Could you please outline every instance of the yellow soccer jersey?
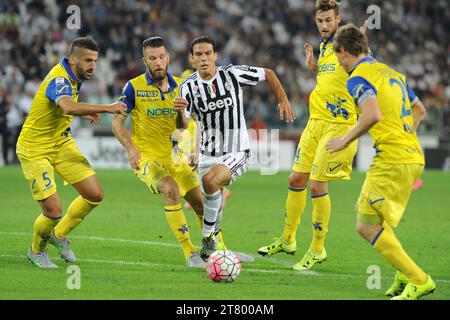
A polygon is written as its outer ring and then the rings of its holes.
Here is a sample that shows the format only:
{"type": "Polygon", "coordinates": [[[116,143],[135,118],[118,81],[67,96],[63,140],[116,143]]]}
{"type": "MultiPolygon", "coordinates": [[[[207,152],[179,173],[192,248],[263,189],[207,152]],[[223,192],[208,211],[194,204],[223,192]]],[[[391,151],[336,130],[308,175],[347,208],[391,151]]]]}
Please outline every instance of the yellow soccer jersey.
{"type": "Polygon", "coordinates": [[[333,45],[333,36],[327,41],[321,40],[320,47],[320,52],[318,60],[317,81],[316,87],[311,93],[309,101],[310,119],[320,119],[335,123],[355,124],[357,120],[356,113],[356,107],[351,97],[346,89],[346,82],[348,79],[348,75],[339,63],[337,57],[334,52],[333,45]]]}
{"type": "Polygon", "coordinates": [[[374,147],[377,153],[374,161],[380,161],[386,163],[407,163],[424,164],[424,158],[419,141],[413,127],[413,119],[411,106],[415,104],[418,100],[414,93],[406,83],[406,79],[404,75],[396,71],[385,64],[379,62],[371,57],[366,57],[358,62],[354,68],[347,83],[348,90],[354,98],[355,102],[359,105],[366,99],[370,97],[376,97],[382,116],[381,120],[368,131],[374,141],[374,147]]]}
{"type": "Polygon", "coordinates": [[[18,140],[20,144],[26,147],[41,148],[49,148],[67,141],[71,135],[70,126],[73,116],[64,115],[62,109],[58,107],[57,102],[63,97],[71,97],[77,103],[81,83],[72,72],[69,66],[68,59],[64,58],[60,63],[52,68],[41,84],[33,99],[30,112],[24,124],[18,140]]]}
{"type": "Polygon", "coordinates": [[[127,82],[119,99],[128,106],[127,113],[131,113],[132,119],[132,140],[134,145],[145,155],[152,158],[170,160],[172,148],[171,138],[176,129],[176,112],[173,108],[174,99],[179,96],[179,84],[184,80],[168,74],[169,84],[169,88],[167,92],[163,92],[159,89],[151,78],[148,72],[145,73],[127,82]]]}

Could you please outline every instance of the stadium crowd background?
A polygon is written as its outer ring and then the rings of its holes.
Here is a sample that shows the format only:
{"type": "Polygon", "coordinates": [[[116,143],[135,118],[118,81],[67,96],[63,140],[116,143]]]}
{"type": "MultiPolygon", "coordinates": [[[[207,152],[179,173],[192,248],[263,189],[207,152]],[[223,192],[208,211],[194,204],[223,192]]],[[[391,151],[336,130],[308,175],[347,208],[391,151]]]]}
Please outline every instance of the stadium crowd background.
{"type": "MultiPolygon", "coordinates": [[[[202,0],[190,1],[177,0],[59,1],[53,0],[16,2],[0,0],[0,132],[3,156],[10,149],[8,162],[14,161],[15,142],[24,119],[29,110],[34,93],[47,73],[66,53],[69,43],[77,36],[91,35],[99,44],[101,51],[94,80],[83,84],[80,101],[109,103],[117,99],[126,81],[145,71],[141,62],[141,41],[151,35],[162,35],[167,41],[171,56],[170,72],[177,76],[188,67],[189,42],[195,36],[207,34],[217,41],[219,48],[219,64],[245,64],[274,68],[285,88],[298,118],[292,125],[277,121],[275,98],[268,94],[268,86],[258,86],[248,91],[246,111],[250,127],[259,128],[271,127],[282,128],[281,137],[297,138],[308,118],[308,97],[315,84],[315,75],[306,68],[303,45],[308,42],[314,45],[316,58],[318,54],[319,37],[312,14],[315,1],[309,0],[202,0]],[[81,30],[70,30],[65,26],[68,18],[67,6],[77,4],[81,10],[81,30]]],[[[429,110],[429,117],[420,129],[420,133],[429,133],[447,137],[450,133],[450,89],[449,80],[450,48],[449,44],[450,24],[450,12],[447,0],[394,0],[390,1],[344,0],[340,2],[343,23],[352,22],[360,26],[368,16],[366,10],[371,3],[381,7],[381,29],[367,31],[371,48],[377,59],[386,62],[407,75],[410,84],[429,110]]],[[[110,118],[106,114],[93,134],[110,134],[110,118]]],[[[75,127],[88,125],[77,121],[75,127]]],[[[76,136],[77,130],[72,128],[76,136]]]]}

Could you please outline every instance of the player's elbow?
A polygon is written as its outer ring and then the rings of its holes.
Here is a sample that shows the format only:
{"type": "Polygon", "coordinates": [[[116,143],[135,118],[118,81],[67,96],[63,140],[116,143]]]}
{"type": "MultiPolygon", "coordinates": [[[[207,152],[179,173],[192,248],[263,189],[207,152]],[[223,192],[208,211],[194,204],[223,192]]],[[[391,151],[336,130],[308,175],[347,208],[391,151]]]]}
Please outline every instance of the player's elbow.
{"type": "Polygon", "coordinates": [[[374,110],[369,118],[369,124],[372,126],[381,121],[382,117],[382,115],[379,109],[375,109],[377,110],[374,110]]]}
{"type": "Polygon", "coordinates": [[[272,69],[268,68],[264,68],[265,72],[265,77],[266,79],[271,78],[275,76],[275,72],[272,69]]]}
{"type": "Polygon", "coordinates": [[[75,103],[69,99],[62,99],[58,101],[58,105],[61,109],[64,115],[68,115],[72,116],[76,114],[75,113],[76,108],[74,107],[75,103]]]}
{"type": "Polygon", "coordinates": [[[425,107],[421,101],[420,100],[412,107],[415,113],[419,115],[421,119],[427,117],[427,111],[425,107]]]}
{"type": "Polygon", "coordinates": [[[372,125],[374,125],[380,121],[381,121],[382,118],[381,113],[376,113],[378,114],[373,115],[372,120],[372,125]]]}

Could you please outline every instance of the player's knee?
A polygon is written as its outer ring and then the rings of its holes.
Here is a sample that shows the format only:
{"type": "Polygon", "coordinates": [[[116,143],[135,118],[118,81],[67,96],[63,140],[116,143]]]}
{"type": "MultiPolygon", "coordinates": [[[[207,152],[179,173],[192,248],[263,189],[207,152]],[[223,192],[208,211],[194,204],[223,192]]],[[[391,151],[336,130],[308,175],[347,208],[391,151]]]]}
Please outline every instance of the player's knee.
{"type": "Polygon", "coordinates": [[[46,216],[53,219],[57,219],[61,217],[62,215],[62,205],[60,201],[58,200],[50,199],[46,199],[44,200],[43,200],[41,205],[43,213],[46,216]]]}
{"type": "Polygon", "coordinates": [[[356,232],[361,236],[362,236],[364,232],[364,228],[361,224],[357,223],[356,226],[356,232]]]}
{"type": "Polygon", "coordinates": [[[289,177],[288,181],[289,185],[290,186],[294,188],[305,188],[308,180],[308,175],[296,172],[292,172],[289,177]]]}
{"type": "Polygon", "coordinates": [[[170,202],[177,203],[180,201],[180,192],[178,186],[174,183],[168,182],[170,183],[166,183],[163,187],[161,187],[159,191],[165,200],[170,202]]]}
{"type": "Polygon", "coordinates": [[[92,202],[98,203],[102,201],[104,197],[104,192],[102,189],[98,189],[96,190],[91,192],[87,195],[84,197],[88,200],[92,202]]]}
{"type": "Polygon", "coordinates": [[[311,195],[315,195],[314,196],[318,195],[322,195],[328,192],[327,184],[318,182],[316,181],[311,181],[310,184],[310,189],[311,195]]]}
{"type": "Polygon", "coordinates": [[[62,214],[62,208],[61,204],[58,204],[58,205],[51,207],[47,207],[42,211],[44,211],[44,215],[48,217],[53,219],[57,219],[61,218],[62,214]]]}
{"type": "Polygon", "coordinates": [[[211,194],[215,192],[220,189],[220,187],[217,182],[215,178],[214,174],[213,174],[209,172],[202,177],[202,181],[203,187],[205,191],[207,194],[211,194]]]}
{"type": "Polygon", "coordinates": [[[370,236],[370,231],[368,228],[368,226],[362,223],[357,223],[356,228],[357,233],[358,233],[361,237],[370,242],[371,241],[370,236]]]}

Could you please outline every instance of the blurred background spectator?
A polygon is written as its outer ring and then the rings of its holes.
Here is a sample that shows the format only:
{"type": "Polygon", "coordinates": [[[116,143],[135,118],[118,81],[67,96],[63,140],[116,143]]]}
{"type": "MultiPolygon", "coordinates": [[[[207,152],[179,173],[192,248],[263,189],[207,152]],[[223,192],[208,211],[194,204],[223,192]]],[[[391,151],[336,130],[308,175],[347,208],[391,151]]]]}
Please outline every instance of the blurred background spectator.
{"type": "MultiPolygon", "coordinates": [[[[68,44],[77,36],[92,35],[100,45],[101,53],[94,80],[84,83],[80,101],[107,103],[117,99],[126,81],[145,71],[141,58],[141,41],[152,35],[162,35],[167,41],[171,56],[170,72],[178,76],[188,66],[189,41],[196,36],[207,34],[217,41],[219,48],[219,64],[246,64],[273,68],[283,83],[298,118],[292,125],[278,120],[275,100],[265,85],[249,89],[246,109],[249,126],[281,128],[280,136],[296,139],[306,123],[308,116],[308,97],[315,84],[315,76],[306,69],[303,45],[307,42],[313,44],[317,55],[320,36],[317,31],[312,12],[315,0],[200,0],[194,1],[172,0],[62,1],[50,0],[17,2],[0,0],[0,83],[3,93],[0,111],[0,126],[9,133],[9,143],[13,143],[21,120],[29,111],[30,100],[50,68],[66,55],[68,44]],[[81,30],[70,30],[65,26],[68,18],[67,6],[77,4],[81,10],[81,30]],[[11,125],[4,125],[6,117],[11,120],[11,125]]],[[[450,58],[449,33],[450,35],[448,0],[395,0],[389,1],[341,0],[341,12],[343,23],[352,22],[360,26],[368,16],[367,6],[375,4],[381,7],[381,30],[368,30],[369,41],[376,58],[391,65],[407,75],[411,86],[429,109],[429,116],[419,133],[437,134],[444,137],[449,135],[449,109],[450,91],[448,69],[450,58]]],[[[110,116],[103,115],[101,124],[94,129],[94,134],[110,134],[110,116]]],[[[81,121],[82,128],[88,126],[81,121]]]]}

